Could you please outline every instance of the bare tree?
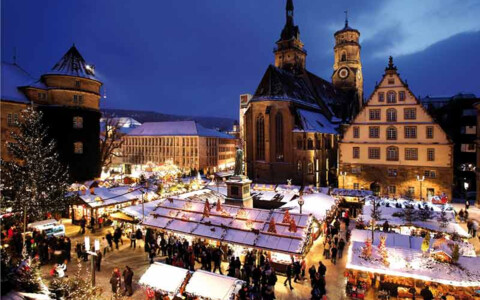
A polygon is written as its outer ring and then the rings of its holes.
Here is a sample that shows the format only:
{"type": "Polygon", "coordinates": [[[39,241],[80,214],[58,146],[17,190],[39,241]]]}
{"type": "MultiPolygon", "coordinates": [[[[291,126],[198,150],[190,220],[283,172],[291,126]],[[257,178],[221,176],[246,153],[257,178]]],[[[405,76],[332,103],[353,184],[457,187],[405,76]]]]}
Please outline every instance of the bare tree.
{"type": "Polygon", "coordinates": [[[104,127],[101,133],[100,140],[101,168],[109,167],[114,157],[119,157],[120,155],[118,151],[122,146],[124,141],[122,138],[121,125],[118,118],[114,118],[109,116],[103,118],[104,127]]]}
{"type": "Polygon", "coordinates": [[[372,240],[372,244],[374,241],[374,232],[377,221],[381,219],[381,214],[382,212],[380,208],[380,200],[378,197],[374,196],[375,197],[371,197],[372,208],[371,209],[371,228],[372,240]]]}

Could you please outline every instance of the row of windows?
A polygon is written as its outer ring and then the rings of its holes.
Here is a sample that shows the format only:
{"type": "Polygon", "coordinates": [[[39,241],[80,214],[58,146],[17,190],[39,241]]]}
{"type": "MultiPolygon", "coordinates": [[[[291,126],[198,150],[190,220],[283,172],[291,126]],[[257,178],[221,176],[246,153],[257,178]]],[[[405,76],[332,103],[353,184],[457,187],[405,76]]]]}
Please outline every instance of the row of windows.
{"type": "MultiPolygon", "coordinates": [[[[403,110],[404,116],[404,120],[416,120],[416,108],[404,108],[403,110]]],[[[387,122],[396,122],[397,120],[397,109],[393,108],[390,108],[386,110],[386,116],[387,122]]],[[[369,109],[369,120],[381,120],[381,109],[369,109]]]]}
{"type": "Polygon", "coordinates": [[[10,126],[15,126],[18,122],[18,117],[19,117],[18,113],[9,113],[7,116],[7,125],[10,126]]]}
{"type": "MultiPolygon", "coordinates": [[[[125,145],[144,146],[175,146],[175,139],[172,137],[142,137],[138,138],[125,138],[125,145]]],[[[176,139],[176,146],[178,147],[182,146],[187,147],[191,147],[189,146],[196,147],[197,145],[197,139],[192,137],[193,138],[188,138],[176,139]]],[[[207,145],[211,144],[207,138],[207,145]]]]}
{"type": "MultiPolygon", "coordinates": [[[[307,170],[307,174],[313,174],[314,172],[314,163],[310,161],[306,163],[307,170]]],[[[297,172],[298,174],[302,174],[303,170],[303,164],[301,160],[298,160],[297,163],[297,172]]]]}
{"type": "Polygon", "coordinates": [[[75,105],[79,105],[83,104],[84,100],[83,95],[75,95],[77,94],[73,95],[73,102],[75,105]]]}
{"type": "MultiPolygon", "coordinates": [[[[386,102],[392,104],[397,103],[397,93],[394,91],[388,91],[386,94],[387,101],[386,102]]],[[[378,102],[385,102],[385,94],[384,92],[378,92],[378,102]]],[[[399,91],[398,94],[398,101],[405,101],[405,91],[399,91]]]]}
{"type": "MultiPolygon", "coordinates": [[[[417,139],[417,126],[404,126],[404,139],[417,139]]],[[[393,126],[389,126],[386,130],[386,136],[387,140],[396,140],[398,136],[397,132],[397,128],[393,126]]],[[[380,126],[369,126],[369,138],[380,138],[380,126]]],[[[434,139],[434,126],[426,126],[426,139],[434,139]]],[[[356,126],[353,129],[353,138],[360,138],[360,127],[356,126]]]]}
{"type": "MultiPolygon", "coordinates": [[[[436,178],[436,172],[433,170],[424,170],[424,172],[423,173],[425,178],[429,178],[432,179],[436,178]]],[[[397,177],[398,173],[398,169],[394,168],[388,168],[387,171],[387,176],[390,177],[397,177]]],[[[352,174],[360,174],[361,172],[361,166],[352,166],[351,171],[352,174]]],[[[354,188],[357,189],[359,188],[354,188]]]]}
{"type": "MultiPolygon", "coordinates": [[[[315,146],[312,138],[308,138],[305,145],[303,138],[299,137],[298,139],[297,137],[297,149],[300,150],[312,150],[317,149],[317,150],[321,149],[320,139],[315,139],[315,146]]],[[[323,137],[324,145],[325,149],[331,149],[332,145],[330,144],[332,144],[330,136],[324,135],[323,137]]]]}
{"type": "MultiPolygon", "coordinates": [[[[389,161],[399,161],[399,147],[391,146],[386,148],[386,159],[389,161]]],[[[418,160],[418,148],[405,148],[404,157],[405,160],[418,160]]],[[[381,151],[380,147],[368,147],[368,159],[381,159],[381,151]]],[[[427,161],[435,161],[435,148],[427,148],[427,161]]],[[[353,147],[352,155],[354,159],[360,159],[360,147],[353,147]]]]}
{"type": "Polygon", "coordinates": [[[155,147],[139,147],[135,146],[135,147],[130,146],[126,145],[128,146],[124,146],[125,152],[127,154],[138,153],[136,154],[142,153],[147,154],[168,155],[166,156],[172,155],[181,156],[179,155],[188,156],[197,156],[198,154],[198,149],[196,148],[182,148],[182,151],[180,151],[180,148],[162,147],[163,146],[155,147]]]}
{"type": "MultiPolygon", "coordinates": [[[[275,116],[275,157],[276,161],[284,161],[284,133],[283,116],[279,111],[275,116]]],[[[256,120],[256,160],[265,160],[265,121],[263,115],[259,115],[256,120]]]]}

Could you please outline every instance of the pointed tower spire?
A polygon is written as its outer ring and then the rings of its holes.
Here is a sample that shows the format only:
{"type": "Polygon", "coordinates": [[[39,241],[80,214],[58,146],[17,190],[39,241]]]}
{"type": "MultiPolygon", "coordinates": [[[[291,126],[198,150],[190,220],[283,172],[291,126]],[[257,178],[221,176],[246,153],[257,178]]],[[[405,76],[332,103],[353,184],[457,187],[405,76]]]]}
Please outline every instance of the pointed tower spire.
{"type": "Polygon", "coordinates": [[[74,43],[72,46],[56,64],[55,64],[49,74],[58,74],[74,76],[90,78],[93,79],[95,75],[93,65],[88,65],[82,56],[79,52],[74,43]]]}
{"type": "Polygon", "coordinates": [[[388,65],[385,69],[385,71],[396,71],[397,69],[398,68],[394,65],[393,61],[393,57],[391,56],[389,56],[389,61],[388,65]]]}
{"type": "Polygon", "coordinates": [[[345,28],[348,28],[348,10],[346,10],[344,11],[345,15],[345,28]]]}

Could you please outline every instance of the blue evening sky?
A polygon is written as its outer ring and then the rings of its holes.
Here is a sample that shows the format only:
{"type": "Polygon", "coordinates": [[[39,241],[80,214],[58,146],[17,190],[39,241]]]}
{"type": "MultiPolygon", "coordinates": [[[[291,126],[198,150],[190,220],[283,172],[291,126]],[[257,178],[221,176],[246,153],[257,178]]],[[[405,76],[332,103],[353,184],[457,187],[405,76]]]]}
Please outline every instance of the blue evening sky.
{"type": "MultiPolygon", "coordinates": [[[[268,65],[273,62],[272,50],[285,21],[285,0],[177,0],[173,1],[121,0],[78,1],[70,0],[3,0],[1,10],[2,60],[11,61],[16,47],[17,63],[36,77],[49,70],[74,42],[86,61],[95,65],[97,74],[105,85],[107,97],[102,103],[102,107],[149,110],[175,114],[232,117],[238,117],[238,95],[246,92],[253,93],[268,65]]],[[[402,77],[406,78],[416,96],[435,95],[451,95],[461,92],[472,92],[480,96],[480,79],[478,73],[480,65],[480,21],[480,0],[345,1],[295,0],[295,23],[300,26],[301,37],[308,52],[306,68],[329,81],[332,73],[333,57],[333,33],[344,26],[344,10],[349,9],[350,25],[361,32],[362,56],[366,96],[370,95],[376,81],[380,79],[389,55],[393,55],[402,77]]]]}

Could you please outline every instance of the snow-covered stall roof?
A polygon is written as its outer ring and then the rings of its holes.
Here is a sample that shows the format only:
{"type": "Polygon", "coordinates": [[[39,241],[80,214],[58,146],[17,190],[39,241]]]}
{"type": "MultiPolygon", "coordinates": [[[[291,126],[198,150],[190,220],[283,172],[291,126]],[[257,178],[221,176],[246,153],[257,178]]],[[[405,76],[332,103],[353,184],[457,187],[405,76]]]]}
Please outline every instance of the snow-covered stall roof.
{"type": "Polygon", "coordinates": [[[178,233],[218,240],[251,247],[255,247],[273,251],[294,254],[302,254],[303,246],[309,231],[312,217],[306,214],[291,213],[290,217],[294,219],[298,229],[294,232],[288,231],[288,225],[281,223],[286,212],[249,208],[241,208],[237,206],[221,204],[221,211],[216,211],[216,203],[210,203],[210,216],[204,215],[205,202],[201,201],[171,198],[159,204],[157,208],[153,210],[143,223],[144,226],[168,230],[178,233]],[[275,221],[276,233],[268,232],[269,224],[272,217],[275,221]]]}
{"type": "MultiPolygon", "coordinates": [[[[453,209],[450,205],[439,205],[428,203],[415,201],[411,201],[403,199],[396,200],[392,199],[381,199],[378,203],[380,204],[381,218],[376,224],[381,225],[386,220],[390,225],[397,226],[403,226],[407,225],[407,221],[402,217],[405,207],[413,205],[413,210],[416,213],[422,210],[431,210],[431,218],[425,221],[423,221],[416,217],[411,221],[411,225],[417,227],[439,232],[453,233],[455,232],[461,236],[466,237],[470,235],[455,221],[455,213],[453,209]],[[444,228],[442,225],[439,221],[442,209],[445,209],[446,215],[449,221],[444,228]]],[[[371,219],[372,202],[370,198],[367,198],[363,209],[362,215],[359,215],[358,218],[362,218],[365,223],[369,223],[371,219]]]]}
{"type": "MultiPolygon", "coordinates": [[[[84,195],[82,191],[75,192],[77,195],[84,203],[93,208],[108,206],[119,204],[127,202],[134,200],[138,200],[142,198],[142,190],[140,190],[140,186],[137,187],[121,186],[112,188],[100,187],[94,189],[94,194],[92,194],[87,190],[84,195]]],[[[147,191],[143,196],[147,199],[153,199],[158,197],[156,193],[152,191],[147,191]]]]}
{"type": "MultiPolygon", "coordinates": [[[[302,207],[302,213],[312,214],[317,220],[322,221],[324,220],[327,214],[326,210],[331,210],[335,205],[335,199],[328,195],[320,193],[314,193],[312,194],[304,194],[303,197],[304,203],[302,207]]],[[[298,202],[299,198],[294,200],[287,203],[280,207],[281,210],[288,210],[294,213],[299,213],[300,209],[298,202]]]]}
{"type": "Polygon", "coordinates": [[[163,201],[166,199],[157,199],[159,200],[154,200],[149,202],[145,202],[143,206],[143,208],[141,203],[136,205],[134,205],[127,207],[121,209],[120,211],[127,215],[137,219],[142,219],[142,210],[144,210],[145,216],[148,216],[150,213],[152,211],[163,201]]]}
{"type": "Polygon", "coordinates": [[[222,193],[218,192],[212,187],[212,189],[207,188],[182,194],[177,196],[177,198],[181,199],[200,200],[205,201],[208,199],[211,203],[213,200],[216,204],[217,200],[220,200],[222,204],[223,203],[225,202],[225,197],[222,193]]]}
{"type": "Polygon", "coordinates": [[[235,297],[244,282],[235,278],[222,275],[201,270],[198,270],[193,273],[186,286],[185,291],[188,294],[198,296],[205,299],[218,300],[226,300],[235,299],[235,297]]]}
{"type": "Polygon", "coordinates": [[[377,247],[372,247],[372,256],[368,259],[362,257],[362,249],[366,244],[363,242],[352,241],[348,251],[348,258],[346,268],[375,273],[419,279],[419,280],[436,282],[442,284],[463,287],[480,287],[480,257],[472,257],[460,256],[457,265],[440,262],[429,256],[425,256],[422,251],[412,249],[387,247],[389,265],[387,267],[382,261],[382,257],[377,247]]]}
{"type": "Polygon", "coordinates": [[[30,102],[24,93],[19,90],[19,87],[25,86],[34,81],[33,77],[19,66],[16,64],[7,63],[2,61],[1,66],[1,99],[6,100],[24,103],[28,103],[30,102]]]}
{"type": "Polygon", "coordinates": [[[144,286],[149,287],[154,290],[159,291],[173,295],[177,294],[184,283],[188,273],[188,270],[165,264],[157,263],[153,263],[142,276],[139,281],[139,284],[144,286]]]}

